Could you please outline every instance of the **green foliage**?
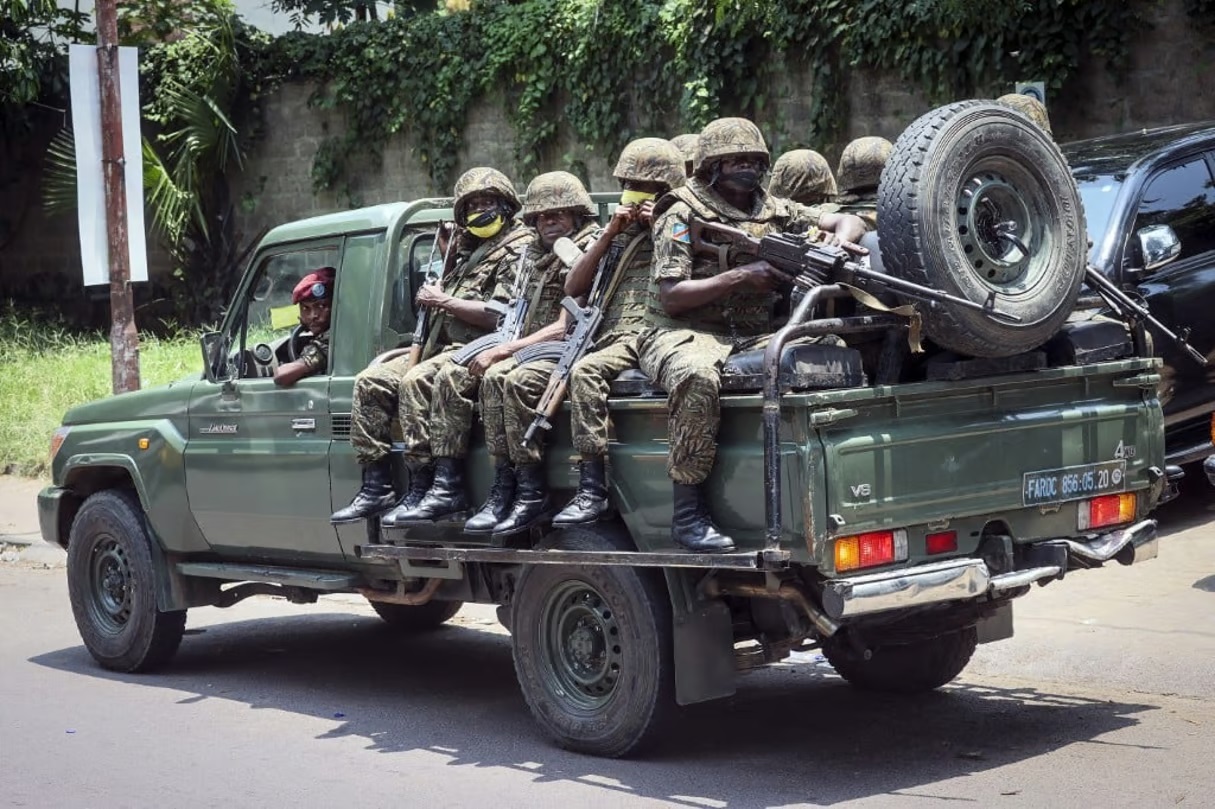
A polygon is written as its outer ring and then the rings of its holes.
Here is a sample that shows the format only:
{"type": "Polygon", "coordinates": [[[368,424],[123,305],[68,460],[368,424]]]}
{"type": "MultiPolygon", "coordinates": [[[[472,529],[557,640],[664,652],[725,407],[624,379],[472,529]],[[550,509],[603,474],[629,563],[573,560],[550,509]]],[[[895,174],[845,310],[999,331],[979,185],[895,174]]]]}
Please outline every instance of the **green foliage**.
{"type": "Polygon", "coordinates": [[[67,87],[66,49],[68,44],[83,38],[88,15],[69,9],[60,8],[55,0],[4,0],[0,23],[0,111],[6,116],[20,114],[22,106],[35,102],[57,101],[66,97],[67,87]]]}

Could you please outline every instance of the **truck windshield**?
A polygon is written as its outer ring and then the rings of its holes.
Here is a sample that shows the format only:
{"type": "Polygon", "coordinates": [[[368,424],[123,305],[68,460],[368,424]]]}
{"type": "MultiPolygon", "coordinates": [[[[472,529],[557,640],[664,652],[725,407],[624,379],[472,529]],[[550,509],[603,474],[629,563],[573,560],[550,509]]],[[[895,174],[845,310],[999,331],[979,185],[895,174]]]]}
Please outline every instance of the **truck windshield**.
{"type": "Polygon", "coordinates": [[[1088,235],[1093,244],[1090,260],[1094,258],[1107,229],[1116,197],[1123,178],[1119,175],[1085,175],[1075,177],[1085,213],[1088,235]]]}

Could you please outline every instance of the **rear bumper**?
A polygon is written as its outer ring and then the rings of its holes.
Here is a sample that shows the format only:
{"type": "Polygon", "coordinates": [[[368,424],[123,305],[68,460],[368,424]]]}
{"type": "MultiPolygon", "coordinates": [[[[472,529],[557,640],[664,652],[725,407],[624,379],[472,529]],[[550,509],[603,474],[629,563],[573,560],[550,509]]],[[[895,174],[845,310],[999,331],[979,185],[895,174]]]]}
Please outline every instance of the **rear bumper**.
{"type": "MultiPolygon", "coordinates": [[[[927,564],[905,569],[831,580],[824,585],[822,600],[825,612],[833,619],[838,619],[995,595],[1040,581],[1052,580],[1066,572],[1064,564],[1046,564],[993,576],[983,560],[966,558],[927,564]]],[[[1158,544],[1155,520],[1145,520],[1131,526],[1104,534],[1088,542],[1070,539],[1045,540],[1030,547],[1042,546],[1044,551],[1067,551],[1052,555],[1061,560],[1066,559],[1066,567],[1084,567],[1113,559],[1127,565],[1155,558],[1158,544]]],[[[1050,558],[1052,553],[1042,553],[1041,558],[1050,558]]]]}

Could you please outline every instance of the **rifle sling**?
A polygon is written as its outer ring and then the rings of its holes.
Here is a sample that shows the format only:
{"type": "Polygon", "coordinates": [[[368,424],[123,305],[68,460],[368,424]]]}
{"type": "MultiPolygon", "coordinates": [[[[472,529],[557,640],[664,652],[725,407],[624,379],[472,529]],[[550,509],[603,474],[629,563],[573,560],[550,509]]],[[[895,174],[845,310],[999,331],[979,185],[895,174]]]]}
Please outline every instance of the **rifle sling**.
{"type": "Polygon", "coordinates": [[[885,304],[870,293],[848,284],[839,283],[840,286],[847,290],[854,299],[866,307],[905,317],[909,320],[907,340],[911,351],[917,354],[924,352],[921,342],[922,321],[920,313],[913,304],[905,304],[892,307],[885,304]]]}

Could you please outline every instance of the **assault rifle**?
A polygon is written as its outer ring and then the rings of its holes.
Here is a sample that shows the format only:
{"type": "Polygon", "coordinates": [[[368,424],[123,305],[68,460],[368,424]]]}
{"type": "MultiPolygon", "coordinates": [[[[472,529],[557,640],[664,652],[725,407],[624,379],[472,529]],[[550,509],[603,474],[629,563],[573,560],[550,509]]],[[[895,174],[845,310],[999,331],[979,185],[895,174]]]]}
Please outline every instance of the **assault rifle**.
{"type": "MultiPolygon", "coordinates": [[[[450,269],[449,263],[454,257],[452,246],[455,240],[455,233],[451,234],[442,262],[436,262],[434,258],[439,238],[445,223],[439,222],[427,261],[425,278],[422,286],[441,283],[442,279],[450,269]]],[[[423,306],[417,316],[408,358],[409,369],[420,362],[424,344],[428,336],[432,321],[432,310],[423,306]]]]}
{"type": "Polygon", "coordinates": [[[486,310],[496,312],[500,318],[494,331],[477,338],[456,351],[452,355],[452,360],[462,366],[466,366],[481,352],[518,339],[522,332],[530,305],[526,295],[526,275],[524,271],[527,253],[525,248],[520,255],[516,270],[511,300],[505,304],[492,300],[485,303],[486,310]]]}
{"type": "Polygon", "coordinates": [[[929,307],[944,303],[979,311],[991,317],[1009,322],[1020,322],[1021,318],[1013,314],[996,310],[994,291],[982,304],[871,269],[866,261],[856,261],[842,248],[812,241],[809,237],[785,233],[754,237],[742,230],[692,217],[690,223],[691,246],[693,251],[721,257],[724,251],[763,260],[790,277],[790,282],[803,289],[837,283],[853,286],[871,294],[892,290],[912,299],[924,301],[929,307]]]}
{"type": "MultiPolygon", "coordinates": [[[[551,420],[564,400],[570,375],[574,366],[590,349],[603,318],[604,294],[601,290],[606,277],[611,276],[623,252],[621,246],[613,245],[600,261],[586,307],[582,306],[572,297],[563,298],[562,306],[572,317],[572,326],[563,340],[542,342],[525,348],[515,355],[520,365],[544,359],[558,362],[536,406],[534,417],[523,438],[524,446],[534,441],[538,430],[551,430],[551,420]]],[[[571,242],[563,246],[560,241],[553,247],[564,263],[571,267],[583,253],[571,242]]]]}

